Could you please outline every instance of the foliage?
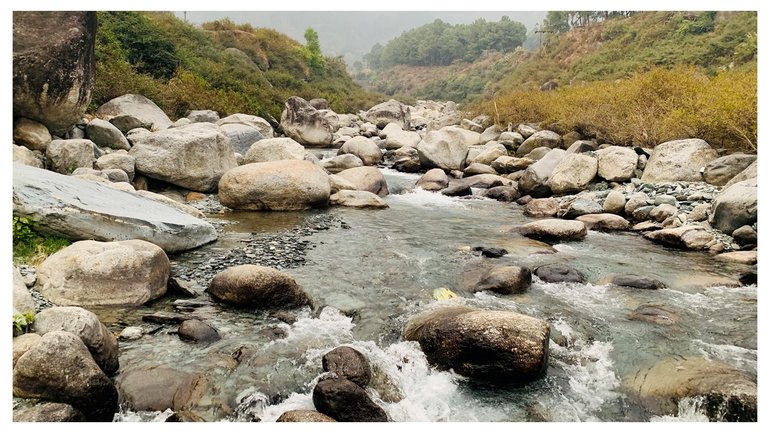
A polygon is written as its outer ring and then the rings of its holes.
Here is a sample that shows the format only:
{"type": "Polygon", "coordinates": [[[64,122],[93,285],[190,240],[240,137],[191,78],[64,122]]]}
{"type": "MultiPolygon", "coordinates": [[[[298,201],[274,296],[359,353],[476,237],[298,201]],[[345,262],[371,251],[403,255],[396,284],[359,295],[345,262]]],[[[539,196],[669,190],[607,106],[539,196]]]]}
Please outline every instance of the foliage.
{"type": "Polygon", "coordinates": [[[140,93],[152,100],[173,119],[185,116],[192,109],[212,109],[225,116],[239,112],[261,116],[277,125],[285,100],[294,95],[310,99],[317,97],[327,98],[337,112],[349,112],[370,107],[385,98],[365,91],[354,82],[339,59],[321,57],[310,64],[307,47],[272,29],[254,28],[248,24],[238,25],[227,19],[207,23],[198,28],[180,20],[170,13],[148,12],[98,12],[98,24],[96,47],[96,82],[92,98],[91,111],[114,97],[129,93],[140,93]],[[135,57],[131,53],[143,46],[153,53],[172,53],[175,62],[170,74],[152,73],[145,68],[150,64],[167,65],[163,56],[135,57]],[[133,35],[145,45],[130,41],[127,35],[133,35]],[[125,23],[139,23],[135,29],[127,29],[125,23]]]}
{"type": "Polygon", "coordinates": [[[71,244],[70,240],[54,235],[45,235],[41,234],[36,230],[32,221],[25,217],[19,217],[13,216],[13,257],[15,263],[25,263],[35,265],[41,262],[47,257],[57,251],[71,244]]]}
{"type": "Polygon", "coordinates": [[[400,64],[422,66],[448,65],[455,61],[460,60],[469,62],[480,58],[485,51],[492,50],[502,52],[511,50],[521,45],[526,39],[526,29],[521,23],[512,21],[504,15],[499,22],[488,22],[483,19],[479,19],[470,24],[451,25],[438,19],[433,22],[403,33],[398,37],[389,41],[384,47],[377,43],[364,58],[372,68],[382,68],[400,64]]]}
{"type": "Polygon", "coordinates": [[[35,320],[35,312],[27,311],[22,313],[13,313],[13,337],[18,336],[30,332],[35,320]]]}
{"type": "Polygon", "coordinates": [[[304,34],[306,42],[307,56],[308,63],[311,69],[316,72],[320,72],[324,65],[324,60],[321,51],[318,33],[311,27],[308,27],[304,34]]]}
{"type": "Polygon", "coordinates": [[[27,243],[31,242],[35,238],[35,234],[32,229],[32,221],[25,217],[19,217],[13,216],[13,226],[12,230],[13,236],[13,244],[22,243],[27,243]]]}
{"type": "Polygon", "coordinates": [[[508,92],[478,105],[478,109],[492,115],[499,113],[501,122],[514,124],[530,122],[558,123],[563,130],[574,130],[603,142],[622,145],[632,144],[650,146],[673,139],[697,137],[704,139],[713,145],[731,150],[755,150],[757,142],[757,82],[755,70],[724,71],[711,78],[693,67],[678,67],[670,70],[659,68],[618,81],[599,81],[576,86],[565,86],[554,91],[544,92],[537,90],[508,92]]]}

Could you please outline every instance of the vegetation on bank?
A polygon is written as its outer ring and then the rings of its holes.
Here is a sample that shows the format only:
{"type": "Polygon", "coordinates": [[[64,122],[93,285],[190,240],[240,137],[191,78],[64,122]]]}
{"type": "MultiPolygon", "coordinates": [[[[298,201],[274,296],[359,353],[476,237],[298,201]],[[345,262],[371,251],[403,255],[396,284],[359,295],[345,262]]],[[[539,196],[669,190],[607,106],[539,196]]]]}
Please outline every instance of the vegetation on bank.
{"type": "Polygon", "coordinates": [[[14,264],[27,264],[36,266],[43,262],[50,255],[71,244],[71,240],[54,235],[43,234],[36,231],[33,222],[27,218],[14,216],[12,226],[12,251],[14,264]]]}
{"type": "Polygon", "coordinates": [[[364,91],[348,74],[342,58],[321,56],[316,33],[309,28],[307,46],[273,30],[235,24],[227,19],[205,24],[198,28],[180,20],[170,13],[121,11],[117,12],[99,12],[96,46],[96,82],[92,100],[92,110],[115,97],[128,93],[142,94],[155,102],[173,119],[185,116],[191,109],[214,109],[224,116],[238,112],[258,115],[269,119],[279,119],[285,100],[294,95],[309,99],[320,97],[329,100],[331,107],[337,112],[352,112],[370,107],[383,99],[376,94],[364,91]]]}

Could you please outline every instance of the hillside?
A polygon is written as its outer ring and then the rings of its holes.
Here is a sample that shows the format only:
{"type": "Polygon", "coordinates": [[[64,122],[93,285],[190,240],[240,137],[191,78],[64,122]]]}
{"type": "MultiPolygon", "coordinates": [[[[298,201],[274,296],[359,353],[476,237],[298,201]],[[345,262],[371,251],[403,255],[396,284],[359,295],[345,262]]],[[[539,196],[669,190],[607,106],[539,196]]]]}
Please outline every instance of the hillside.
{"type": "Polygon", "coordinates": [[[370,107],[380,99],[377,95],[365,91],[347,74],[344,62],[340,58],[326,57],[311,66],[312,55],[306,46],[276,31],[243,25],[237,26],[227,19],[205,24],[200,28],[187,24],[170,13],[124,12],[99,12],[96,48],[96,86],[92,100],[94,108],[115,97],[128,93],[143,94],[157,103],[172,119],[183,116],[191,109],[213,109],[224,115],[240,112],[258,115],[270,119],[279,119],[285,100],[294,94],[307,99],[326,98],[335,111],[348,112],[370,107]]]}

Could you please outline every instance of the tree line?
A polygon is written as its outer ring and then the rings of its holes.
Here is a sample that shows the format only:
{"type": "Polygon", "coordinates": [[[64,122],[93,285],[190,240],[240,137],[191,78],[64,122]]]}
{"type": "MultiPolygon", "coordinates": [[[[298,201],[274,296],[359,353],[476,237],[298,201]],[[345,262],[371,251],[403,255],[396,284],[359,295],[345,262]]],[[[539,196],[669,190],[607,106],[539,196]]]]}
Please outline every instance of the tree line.
{"type": "Polygon", "coordinates": [[[555,33],[563,33],[575,28],[580,27],[614,18],[628,17],[635,13],[635,11],[549,11],[546,16],[543,23],[543,29],[555,33]]]}
{"type": "Polygon", "coordinates": [[[521,45],[526,39],[526,27],[504,15],[498,22],[488,22],[481,18],[470,24],[461,24],[453,25],[437,19],[433,22],[405,32],[385,45],[375,44],[369,53],[363,57],[369,68],[381,69],[400,64],[415,66],[431,66],[448,65],[457,60],[471,62],[479,58],[488,50],[503,52],[512,50],[521,45]]]}

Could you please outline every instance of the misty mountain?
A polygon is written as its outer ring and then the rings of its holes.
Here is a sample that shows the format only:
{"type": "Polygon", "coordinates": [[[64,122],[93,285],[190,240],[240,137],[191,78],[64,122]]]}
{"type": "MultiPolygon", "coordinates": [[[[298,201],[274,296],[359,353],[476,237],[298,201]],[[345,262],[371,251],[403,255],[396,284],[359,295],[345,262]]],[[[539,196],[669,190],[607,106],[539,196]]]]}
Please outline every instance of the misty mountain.
{"type": "MultiPolygon", "coordinates": [[[[369,52],[375,43],[383,44],[407,30],[432,22],[438,18],[450,24],[468,24],[479,18],[491,21],[497,21],[504,15],[525,25],[528,31],[537,23],[541,22],[546,15],[545,11],[403,11],[314,11],[310,12],[298,11],[243,11],[239,12],[189,11],[186,15],[187,22],[198,24],[223,18],[227,18],[238,24],[248,23],[256,27],[269,27],[284,33],[304,44],[304,31],[311,26],[318,32],[323,53],[329,56],[343,56],[349,66],[369,52]]],[[[174,12],[179,18],[186,18],[184,12],[174,12]]]]}

